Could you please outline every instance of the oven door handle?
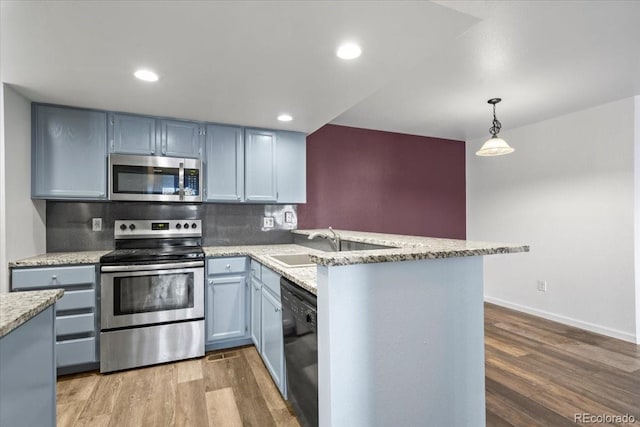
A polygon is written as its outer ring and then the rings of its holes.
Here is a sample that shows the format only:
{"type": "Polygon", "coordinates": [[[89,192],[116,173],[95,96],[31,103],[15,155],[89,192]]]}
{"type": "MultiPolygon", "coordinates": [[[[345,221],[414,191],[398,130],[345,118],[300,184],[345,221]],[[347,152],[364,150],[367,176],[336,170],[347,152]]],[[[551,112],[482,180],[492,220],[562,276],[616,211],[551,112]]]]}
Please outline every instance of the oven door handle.
{"type": "Polygon", "coordinates": [[[127,272],[134,271],[157,270],[177,269],[181,268],[204,267],[204,261],[192,261],[190,262],[169,263],[159,264],[131,265],[103,266],[101,268],[101,272],[127,272]]]}

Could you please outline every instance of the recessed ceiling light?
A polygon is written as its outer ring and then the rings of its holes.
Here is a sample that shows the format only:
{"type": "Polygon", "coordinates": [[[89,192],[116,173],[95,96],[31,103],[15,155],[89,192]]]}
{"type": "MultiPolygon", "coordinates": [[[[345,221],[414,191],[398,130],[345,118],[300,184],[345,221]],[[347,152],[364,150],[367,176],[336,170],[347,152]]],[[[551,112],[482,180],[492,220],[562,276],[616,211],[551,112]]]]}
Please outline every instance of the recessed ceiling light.
{"type": "Polygon", "coordinates": [[[348,60],[357,58],[362,54],[361,48],[357,44],[351,43],[347,43],[340,46],[336,52],[336,54],[339,58],[348,60]]]}
{"type": "Polygon", "coordinates": [[[154,82],[158,80],[158,75],[152,71],[145,69],[139,69],[141,70],[137,70],[134,74],[135,77],[141,80],[150,82],[154,82]]]}
{"type": "Polygon", "coordinates": [[[281,114],[276,118],[280,121],[284,122],[288,122],[293,120],[293,117],[289,114],[284,113],[282,114],[281,114]]]}

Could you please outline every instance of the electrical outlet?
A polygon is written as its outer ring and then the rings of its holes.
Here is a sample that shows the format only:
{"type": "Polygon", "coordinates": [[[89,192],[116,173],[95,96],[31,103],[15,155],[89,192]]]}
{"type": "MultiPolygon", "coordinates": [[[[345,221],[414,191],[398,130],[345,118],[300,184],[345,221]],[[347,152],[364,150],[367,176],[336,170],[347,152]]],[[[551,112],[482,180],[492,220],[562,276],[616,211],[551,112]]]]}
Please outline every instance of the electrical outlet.
{"type": "Polygon", "coordinates": [[[293,212],[289,211],[286,211],[284,215],[284,219],[285,223],[289,223],[289,224],[293,223],[293,212]]]}
{"type": "Polygon", "coordinates": [[[537,283],[537,287],[538,291],[545,292],[547,291],[547,281],[545,280],[538,280],[537,283]]]}
{"type": "Polygon", "coordinates": [[[92,218],[92,231],[102,231],[102,218],[92,218]]]}
{"type": "Polygon", "coordinates": [[[275,224],[274,223],[274,217],[263,217],[263,228],[274,228],[275,224]]]}

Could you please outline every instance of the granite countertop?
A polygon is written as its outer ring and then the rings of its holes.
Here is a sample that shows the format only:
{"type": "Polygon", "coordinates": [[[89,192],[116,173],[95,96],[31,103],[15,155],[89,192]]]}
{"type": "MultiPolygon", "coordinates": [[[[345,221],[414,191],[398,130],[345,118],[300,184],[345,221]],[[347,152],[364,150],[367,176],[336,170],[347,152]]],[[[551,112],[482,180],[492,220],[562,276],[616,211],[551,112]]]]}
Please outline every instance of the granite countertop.
{"type": "MultiPolygon", "coordinates": [[[[312,255],[311,260],[319,265],[330,266],[335,266],[368,263],[375,263],[444,258],[514,253],[530,251],[528,245],[487,242],[479,242],[464,240],[435,238],[414,236],[340,230],[333,230],[344,240],[388,246],[393,248],[359,251],[333,252],[319,252],[312,255]]],[[[326,228],[313,230],[292,230],[294,234],[308,235],[314,232],[327,232],[326,228]]]]}
{"type": "Polygon", "coordinates": [[[50,289],[52,290],[32,291],[5,293],[0,293],[0,338],[5,336],[15,329],[40,313],[61,298],[64,292],[62,289],[50,289]]]}
{"type": "MultiPolygon", "coordinates": [[[[277,273],[315,294],[317,290],[316,277],[316,266],[304,267],[286,267],[270,258],[268,255],[299,254],[309,254],[311,261],[319,265],[328,266],[404,261],[413,260],[515,253],[529,251],[529,246],[524,245],[435,238],[340,230],[335,230],[343,240],[387,246],[392,248],[368,250],[337,252],[326,252],[295,244],[223,246],[209,246],[203,247],[206,257],[239,256],[248,256],[255,259],[277,273]]],[[[72,264],[98,264],[101,256],[110,251],[88,251],[84,252],[67,252],[49,253],[9,263],[9,267],[30,267],[72,264]]],[[[326,228],[316,230],[295,230],[291,233],[302,235],[308,235],[315,231],[327,232],[326,228]]]]}
{"type": "Polygon", "coordinates": [[[316,266],[306,267],[285,267],[271,259],[268,255],[299,254],[312,254],[317,255],[324,252],[295,244],[280,244],[278,245],[257,245],[235,246],[224,246],[204,247],[205,255],[209,257],[236,256],[249,256],[284,277],[292,281],[304,289],[314,294],[317,293],[316,273],[317,269],[316,266]]]}
{"type": "Polygon", "coordinates": [[[112,250],[103,250],[101,251],[89,251],[67,252],[52,252],[31,257],[15,261],[9,263],[9,268],[24,267],[52,266],[57,265],[90,264],[98,264],[101,257],[112,250]]]}

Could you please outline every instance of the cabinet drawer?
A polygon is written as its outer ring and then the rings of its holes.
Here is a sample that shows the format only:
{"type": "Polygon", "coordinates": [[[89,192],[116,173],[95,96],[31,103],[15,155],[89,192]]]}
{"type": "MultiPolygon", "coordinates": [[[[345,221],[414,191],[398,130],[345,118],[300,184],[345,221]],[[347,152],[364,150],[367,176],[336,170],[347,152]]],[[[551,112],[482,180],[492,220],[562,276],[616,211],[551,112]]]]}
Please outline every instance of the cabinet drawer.
{"type": "Polygon", "coordinates": [[[95,329],[95,318],[93,313],[88,313],[84,314],[80,314],[56,317],[56,334],[57,336],[81,333],[93,332],[95,329]]]}
{"type": "Polygon", "coordinates": [[[208,275],[214,274],[237,273],[244,273],[246,270],[246,257],[235,257],[233,258],[216,258],[208,260],[208,275]]]}
{"type": "Polygon", "coordinates": [[[261,266],[262,282],[266,286],[279,298],[281,294],[280,289],[280,275],[279,275],[268,268],[264,266],[261,266]]]}
{"type": "Polygon", "coordinates": [[[250,264],[251,275],[259,280],[261,280],[261,264],[257,261],[253,259],[251,259],[250,264]]]}
{"type": "Polygon", "coordinates": [[[73,290],[65,291],[63,296],[55,305],[56,311],[71,310],[76,309],[91,308],[95,307],[95,289],[88,289],[86,290],[73,290]]]}
{"type": "Polygon", "coordinates": [[[96,342],[95,337],[88,337],[90,338],[85,338],[56,342],[56,365],[57,367],[74,365],[84,363],[96,362],[96,342]]]}
{"type": "Polygon", "coordinates": [[[49,268],[39,268],[17,269],[12,269],[12,290],[20,289],[70,286],[91,285],[95,283],[95,265],[87,265],[85,266],[76,266],[49,268]]]}

